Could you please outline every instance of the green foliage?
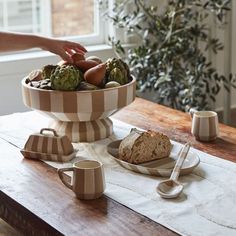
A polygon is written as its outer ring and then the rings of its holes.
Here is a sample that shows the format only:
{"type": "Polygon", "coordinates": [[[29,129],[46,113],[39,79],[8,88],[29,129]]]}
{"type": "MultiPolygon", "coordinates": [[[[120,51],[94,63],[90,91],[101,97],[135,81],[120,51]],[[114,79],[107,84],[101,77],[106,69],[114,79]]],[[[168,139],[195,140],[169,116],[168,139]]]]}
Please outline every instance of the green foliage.
{"type": "Polygon", "coordinates": [[[156,102],[181,110],[186,111],[193,107],[200,109],[209,109],[209,100],[214,100],[220,90],[222,82],[227,90],[231,86],[235,87],[235,78],[231,75],[227,77],[220,75],[207,59],[205,51],[211,50],[215,53],[223,49],[222,43],[216,38],[210,38],[209,27],[207,20],[211,14],[215,15],[218,23],[224,24],[225,15],[229,9],[230,0],[167,0],[164,9],[160,9],[155,5],[149,4],[149,1],[139,0],[128,0],[124,1],[117,1],[112,13],[107,13],[108,18],[112,21],[115,27],[124,29],[128,34],[138,35],[140,43],[126,52],[120,41],[113,38],[108,38],[119,56],[126,60],[130,67],[132,73],[136,76],[138,85],[140,91],[152,90],[156,91],[156,102]],[[127,7],[130,11],[125,11],[127,7]]]}

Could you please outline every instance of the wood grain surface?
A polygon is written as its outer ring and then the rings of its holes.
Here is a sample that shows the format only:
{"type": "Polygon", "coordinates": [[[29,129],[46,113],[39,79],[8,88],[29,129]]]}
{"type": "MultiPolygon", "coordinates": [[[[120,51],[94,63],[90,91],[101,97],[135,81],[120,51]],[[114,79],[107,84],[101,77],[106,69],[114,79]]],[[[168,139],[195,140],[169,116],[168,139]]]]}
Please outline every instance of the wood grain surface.
{"type": "MultiPolygon", "coordinates": [[[[176,234],[170,230],[131,210],[124,206],[105,196],[96,200],[88,201],[76,200],[74,193],[61,184],[55,169],[40,161],[35,161],[23,159],[17,148],[0,139],[0,156],[1,160],[0,171],[0,217],[17,229],[25,235],[113,235],[154,235],[171,236],[176,234]]],[[[135,102],[114,115],[113,117],[138,127],[146,129],[153,129],[165,133],[172,139],[183,143],[187,141],[191,141],[194,147],[209,153],[236,162],[236,129],[224,125],[220,125],[220,136],[215,142],[209,143],[201,143],[195,140],[190,133],[191,120],[188,114],[173,110],[139,98],[136,98],[135,102]]]]}
{"type": "Polygon", "coordinates": [[[0,140],[0,155],[3,160],[0,169],[1,186],[0,199],[0,216],[11,225],[25,235],[95,235],[128,235],[156,235],[166,235],[171,236],[176,234],[159,225],[112,200],[104,196],[98,200],[83,201],[75,198],[74,193],[61,184],[55,169],[40,161],[36,161],[23,159],[16,148],[0,140]]]}
{"type": "Polygon", "coordinates": [[[116,113],[113,117],[122,121],[144,129],[151,129],[162,132],[167,135],[173,140],[183,143],[190,141],[193,147],[215,156],[231,161],[236,162],[236,128],[235,128],[221,124],[219,125],[220,133],[219,137],[215,141],[209,142],[203,142],[197,141],[191,133],[191,118],[189,114],[179,111],[163,106],[154,103],[140,98],[136,98],[135,102],[130,105],[126,107],[120,112],[116,113]]]}

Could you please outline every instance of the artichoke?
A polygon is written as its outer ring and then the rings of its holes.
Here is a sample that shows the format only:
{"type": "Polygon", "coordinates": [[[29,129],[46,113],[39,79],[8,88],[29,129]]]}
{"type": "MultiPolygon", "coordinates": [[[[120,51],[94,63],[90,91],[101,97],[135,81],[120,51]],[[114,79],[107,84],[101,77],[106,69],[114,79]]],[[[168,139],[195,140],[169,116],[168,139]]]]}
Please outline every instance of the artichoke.
{"type": "Polygon", "coordinates": [[[51,75],[51,77],[50,77],[52,89],[58,90],[71,91],[76,90],[80,82],[83,78],[82,79],[82,74],[76,69],[72,66],[68,65],[64,65],[57,67],[51,75]]]}
{"type": "Polygon", "coordinates": [[[115,81],[122,85],[128,83],[129,81],[130,74],[128,65],[123,61],[120,59],[115,58],[111,58],[106,61],[106,74],[107,82],[114,81],[115,81]]]}
{"type": "Polygon", "coordinates": [[[42,70],[42,75],[41,73],[42,79],[50,79],[50,77],[51,75],[58,66],[56,65],[47,65],[43,67],[42,70]]]}
{"type": "Polygon", "coordinates": [[[125,84],[129,81],[126,82],[126,79],[124,78],[124,74],[119,68],[115,68],[112,70],[111,71],[109,75],[109,79],[108,80],[109,82],[114,81],[120,84],[120,85],[125,84]]]}

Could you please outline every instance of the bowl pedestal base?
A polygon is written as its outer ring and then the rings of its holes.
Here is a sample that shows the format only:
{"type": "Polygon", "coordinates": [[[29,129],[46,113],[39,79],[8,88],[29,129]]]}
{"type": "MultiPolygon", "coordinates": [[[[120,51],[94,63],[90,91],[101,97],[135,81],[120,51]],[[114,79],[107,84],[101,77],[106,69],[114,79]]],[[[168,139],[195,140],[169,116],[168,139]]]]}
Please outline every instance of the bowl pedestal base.
{"type": "Polygon", "coordinates": [[[95,121],[75,122],[69,122],[57,120],[53,120],[50,124],[49,127],[55,129],[59,135],[67,135],[71,142],[91,142],[102,139],[106,138],[112,134],[113,132],[113,125],[111,119],[107,118],[103,118],[105,119],[93,120],[95,121]]]}

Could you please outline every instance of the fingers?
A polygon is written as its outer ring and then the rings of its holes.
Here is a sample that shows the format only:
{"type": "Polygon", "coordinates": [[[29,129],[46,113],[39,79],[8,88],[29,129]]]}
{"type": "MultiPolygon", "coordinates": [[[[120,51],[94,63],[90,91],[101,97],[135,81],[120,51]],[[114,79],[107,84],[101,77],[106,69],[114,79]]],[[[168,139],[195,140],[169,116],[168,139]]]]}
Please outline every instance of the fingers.
{"type": "Polygon", "coordinates": [[[77,52],[81,51],[85,53],[87,52],[86,48],[79,44],[78,43],[76,48],[75,46],[75,50],[79,51],[77,52]]]}
{"type": "Polygon", "coordinates": [[[64,53],[60,55],[63,60],[69,62],[69,63],[73,63],[73,59],[72,59],[71,55],[70,55],[65,52],[64,53]]]}
{"type": "Polygon", "coordinates": [[[86,53],[87,51],[83,46],[77,43],[72,42],[68,42],[64,45],[64,49],[68,52],[70,52],[72,50],[76,52],[78,52],[82,54],[86,53]]]}
{"type": "Polygon", "coordinates": [[[83,46],[78,43],[68,41],[58,40],[53,40],[53,48],[49,44],[48,49],[48,50],[58,55],[64,60],[70,63],[73,63],[73,59],[71,57],[73,54],[77,52],[83,55],[88,51],[83,46]]]}
{"type": "Polygon", "coordinates": [[[66,43],[63,48],[65,50],[63,54],[64,54],[63,57],[61,56],[63,59],[64,60],[68,61],[69,63],[73,63],[73,59],[70,57],[75,53],[79,53],[83,55],[88,51],[83,47],[83,46],[77,43],[71,42],[66,42],[66,43]]]}
{"type": "MultiPolygon", "coordinates": [[[[65,52],[71,56],[72,55],[76,52],[74,51],[76,50],[68,48],[64,48],[64,52],[65,52]]],[[[84,55],[84,52],[83,53],[84,55]]]]}
{"type": "MultiPolygon", "coordinates": [[[[85,53],[85,52],[79,49],[76,48],[72,50],[76,51],[74,53],[76,52],[81,54],[84,55],[85,53]]],[[[87,51],[86,50],[86,52],[87,52],[87,51]]]]}

